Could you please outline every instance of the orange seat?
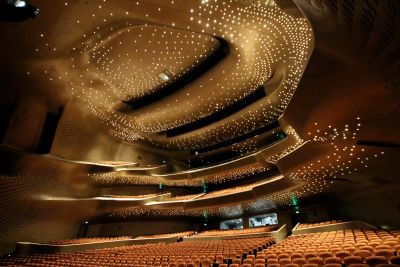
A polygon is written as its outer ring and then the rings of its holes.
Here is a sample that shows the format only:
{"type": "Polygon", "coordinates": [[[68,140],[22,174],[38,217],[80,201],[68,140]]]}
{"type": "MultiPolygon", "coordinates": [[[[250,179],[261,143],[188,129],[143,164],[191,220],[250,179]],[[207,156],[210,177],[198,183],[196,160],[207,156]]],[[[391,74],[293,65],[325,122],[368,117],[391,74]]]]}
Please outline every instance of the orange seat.
{"type": "Polygon", "coordinates": [[[342,263],[342,259],[338,257],[329,257],[325,259],[324,263],[327,264],[340,264],[342,263]]]}
{"type": "Polygon", "coordinates": [[[388,264],[378,264],[374,267],[400,267],[400,265],[398,264],[390,264],[386,263],[388,264]]]}
{"type": "Polygon", "coordinates": [[[309,263],[313,263],[319,265],[317,266],[322,266],[324,264],[324,260],[322,258],[318,257],[312,257],[314,258],[310,258],[306,261],[309,263]]]}
{"type": "Polygon", "coordinates": [[[321,252],[320,254],[319,252],[319,257],[323,259],[324,261],[324,259],[329,257],[333,257],[333,254],[330,252],[321,252]]]}
{"type": "Polygon", "coordinates": [[[291,258],[281,258],[283,259],[279,259],[279,262],[280,266],[287,266],[285,265],[290,264],[293,262],[289,259],[291,258]]]}
{"type": "Polygon", "coordinates": [[[372,256],[372,252],[371,252],[368,250],[359,250],[355,251],[353,255],[355,256],[359,256],[363,259],[368,258],[366,257],[372,256]]]}
{"type": "Polygon", "coordinates": [[[305,253],[304,254],[304,258],[308,260],[310,258],[314,258],[319,256],[315,253],[311,252],[307,252],[305,253]]]}
{"type": "Polygon", "coordinates": [[[308,262],[307,261],[305,258],[296,258],[292,260],[293,265],[294,264],[298,264],[299,266],[300,267],[301,267],[308,262]]]}
{"type": "Polygon", "coordinates": [[[371,267],[367,264],[359,263],[354,263],[356,264],[351,264],[346,267],[371,267]]]}
{"type": "Polygon", "coordinates": [[[393,256],[389,258],[389,262],[392,264],[400,264],[400,255],[396,256],[393,256]]]}
{"type": "Polygon", "coordinates": [[[338,252],[334,255],[339,258],[343,261],[344,258],[352,255],[351,254],[351,253],[347,251],[343,251],[343,250],[338,252]]]}
{"type": "Polygon", "coordinates": [[[293,253],[292,252],[291,257],[292,260],[297,258],[301,258],[304,256],[300,253],[293,253]]]}
{"type": "Polygon", "coordinates": [[[343,261],[346,266],[352,264],[359,263],[363,263],[363,259],[359,256],[348,256],[350,257],[345,257],[343,260],[343,261]]]}
{"type": "Polygon", "coordinates": [[[381,264],[388,263],[387,259],[385,257],[381,256],[370,256],[366,258],[365,261],[368,265],[372,266],[376,266],[377,264],[381,264]]]}
{"type": "Polygon", "coordinates": [[[381,249],[379,250],[375,250],[375,256],[383,256],[387,259],[389,260],[389,258],[393,256],[393,251],[391,250],[385,249],[381,249]]]}
{"type": "Polygon", "coordinates": [[[342,265],[340,264],[331,263],[329,264],[324,264],[323,267],[342,267],[342,265]]]}

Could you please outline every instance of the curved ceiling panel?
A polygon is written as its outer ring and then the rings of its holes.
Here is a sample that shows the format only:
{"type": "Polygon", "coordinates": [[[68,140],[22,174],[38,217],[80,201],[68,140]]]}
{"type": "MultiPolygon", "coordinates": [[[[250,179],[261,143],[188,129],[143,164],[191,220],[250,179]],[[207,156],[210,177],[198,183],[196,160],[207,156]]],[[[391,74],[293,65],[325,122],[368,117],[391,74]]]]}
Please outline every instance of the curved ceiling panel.
{"type": "Polygon", "coordinates": [[[173,2],[157,1],[133,2],[121,0],[101,5],[97,8],[88,3],[93,14],[78,12],[78,8],[85,9],[78,3],[71,3],[66,7],[65,16],[69,12],[76,15],[73,20],[54,27],[79,26],[85,21],[79,34],[74,33],[76,39],[69,56],[56,62],[48,62],[60,80],[64,81],[77,97],[86,101],[88,109],[106,124],[117,137],[129,142],[139,139],[144,139],[160,146],[176,149],[205,146],[244,134],[275,120],[281,115],[293,94],[307,63],[313,47],[313,33],[306,19],[292,17],[281,10],[271,1],[257,1],[245,5],[234,2],[190,1],[177,5],[173,2]],[[223,40],[229,49],[228,54],[219,62],[208,69],[195,79],[181,88],[148,105],[126,112],[115,106],[122,100],[139,99],[158,90],[166,84],[157,76],[166,70],[169,76],[179,76],[190,71],[207,58],[220,46],[218,40],[223,40]],[[171,139],[159,133],[195,122],[233,105],[259,88],[266,85],[266,96],[232,115],[224,118],[224,123],[217,122],[196,130],[171,139]],[[104,22],[90,28],[91,16],[97,20],[99,15],[104,22]],[[280,83],[271,82],[271,77],[279,77],[280,83]]]}
{"type": "MultiPolygon", "coordinates": [[[[123,101],[128,101],[139,100],[146,96],[156,93],[164,87],[170,82],[181,76],[203,61],[217,49],[219,45],[219,41],[215,38],[201,34],[172,28],[163,26],[151,25],[138,25],[122,29],[107,38],[93,49],[88,51],[90,60],[87,64],[94,65],[100,79],[104,80],[113,86],[108,92],[123,101]]],[[[93,103],[99,105],[108,104],[108,106],[113,103],[93,103]]],[[[88,56],[84,53],[83,57],[88,56]]]]}

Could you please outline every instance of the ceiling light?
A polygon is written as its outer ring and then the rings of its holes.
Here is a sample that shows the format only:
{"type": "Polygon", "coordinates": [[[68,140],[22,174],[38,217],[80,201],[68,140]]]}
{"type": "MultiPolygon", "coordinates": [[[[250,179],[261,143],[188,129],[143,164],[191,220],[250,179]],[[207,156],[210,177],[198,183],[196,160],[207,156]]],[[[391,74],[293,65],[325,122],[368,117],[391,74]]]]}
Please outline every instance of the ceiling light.
{"type": "Polygon", "coordinates": [[[172,76],[172,73],[168,70],[167,69],[163,70],[160,74],[159,72],[158,77],[162,80],[166,82],[170,80],[171,80],[172,76]]]}
{"type": "Polygon", "coordinates": [[[0,0],[0,20],[4,21],[17,22],[23,21],[29,18],[34,18],[38,15],[39,11],[40,10],[27,2],[22,0],[0,0]]]}

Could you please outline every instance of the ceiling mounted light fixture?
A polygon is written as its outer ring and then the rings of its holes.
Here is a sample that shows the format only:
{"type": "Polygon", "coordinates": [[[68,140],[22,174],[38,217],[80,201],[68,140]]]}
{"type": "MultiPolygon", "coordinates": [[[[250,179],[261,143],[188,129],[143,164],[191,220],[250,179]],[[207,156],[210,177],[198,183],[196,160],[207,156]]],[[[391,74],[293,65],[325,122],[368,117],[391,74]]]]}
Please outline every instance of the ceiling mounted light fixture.
{"type": "Polygon", "coordinates": [[[160,74],[159,72],[158,77],[162,80],[166,82],[170,80],[171,80],[173,74],[168,70],[167,69],[163,70],[160,74]]]}
{"type": "Polygon", "coordinates": [[[35,7],[27,2],[22,0],[0,0],[0,20],[2,21],[17,22],[23,21],[29,18],[35,18],[39,13],[39,9],[35,7]]]}

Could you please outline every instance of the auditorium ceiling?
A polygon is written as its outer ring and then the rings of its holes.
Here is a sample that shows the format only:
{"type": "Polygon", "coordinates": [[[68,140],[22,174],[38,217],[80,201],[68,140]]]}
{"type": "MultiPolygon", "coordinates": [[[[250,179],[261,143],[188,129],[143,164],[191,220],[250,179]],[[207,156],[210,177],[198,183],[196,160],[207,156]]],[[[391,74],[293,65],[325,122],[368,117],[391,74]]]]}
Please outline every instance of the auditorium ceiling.
{"type": "MultiPolygon", "coordinates": [[[[244,1],[194,0],[146,0],[58,1],[36,0],[33,4],[41,9],[37,18],[19,23],[1,22],[0,31],[2,37],[1,100],[3,110],[12,110],[4,126],[2,158],[10,158],[2,168],[3,188],[10,193],[19,191],[16,197],[4,197],[4,203],[33,201],[29,207],[37,213],[31,220],[38,220],[47,214],[62,217],[59,206],[75,214],[76,222],[93,218],[123,219],[140,216],[240,216],[245,213],[262,212],[290,206],[294,201],[327,194],[338,197],[349,192],[398,183],[397,159],[400,145],[399,82],[399,3],[395,1],[255,0],[244,1]],[[36,153],[41,143],[35,142],[39,135],[48,115],[60,113],[47,152],[36,153]],[[149,193],[160,195],[140,201],[132,197],[149,193]],[[116,201],[104,194],[126,196],[123,200],[116,201]],[[85,210],[71,211],[76,204],[81,202],[85,210]],[[46,183],[36,183],[39,178],[46,183]]],[[[26,210],[7,211],[20,225],[26,210]]]]}

